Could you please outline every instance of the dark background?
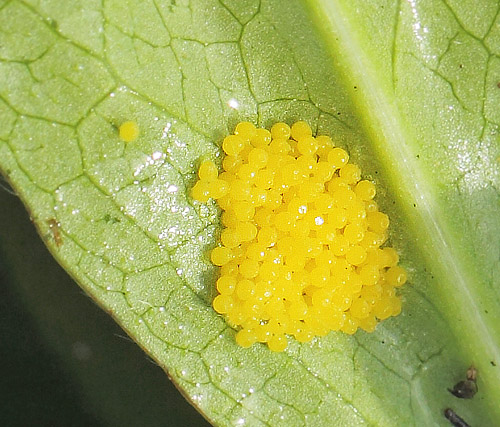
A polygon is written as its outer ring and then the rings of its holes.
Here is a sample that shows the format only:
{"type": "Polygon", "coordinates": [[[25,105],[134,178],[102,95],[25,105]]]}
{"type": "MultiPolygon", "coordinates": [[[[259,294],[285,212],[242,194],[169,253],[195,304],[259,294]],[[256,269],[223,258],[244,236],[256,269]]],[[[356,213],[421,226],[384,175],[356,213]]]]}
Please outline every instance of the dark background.
{"type": "Polygon", "coordinates": [[[7,184],[0,178],[0,426],[205,426],[209,425],[181,395],[160,368],[133,342],[126,335],[121,328],[88,297],[53,259],[35,230],[23,205],[10,191],[7,184]]]}

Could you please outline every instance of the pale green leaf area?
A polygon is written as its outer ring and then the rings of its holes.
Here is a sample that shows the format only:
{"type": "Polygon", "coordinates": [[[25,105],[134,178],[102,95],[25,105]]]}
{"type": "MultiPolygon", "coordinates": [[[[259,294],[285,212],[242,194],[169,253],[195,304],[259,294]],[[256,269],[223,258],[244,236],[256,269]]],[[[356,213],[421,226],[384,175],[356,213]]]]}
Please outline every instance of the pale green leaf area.
{"type": "Polygon", "coordinates": [[[0,1],[0,167],[25,203],[52,253],[74,278],[168,373],[191,401],[214,425],[331,426],[449,425],[442,412],[449,406],[474,427],[500,425],[500,331],[499,266],[500,252],[499,177],[500,25],[499,2],[442,0],[404,1],[320,0],[316,1],[154,0],[61,1],[0,1]],[[319,134],[330,134],[378,185],[377,201],[392,219],[390,244],[397,248],[411,278],[402,291],[404,313],[379,325],[375,333],[332,334],[304,345],[291,340],[286,352],[276,355],[260,344],[244,350],[234,343],[234,332],[211,308],[217,270],[209,263],[207,253],[215,245],[220,226],[216,204],[197,204],[188,196],[201,158],[221,159],[220,142],[240,119],[267,126],[280,119],[289,122],[306,119],[319,134]],[[478,392],[472,400],[460,400],[448,392],[472,363],[478,368],[478,392]],[[126,144],[118,138],[117,127],[126,120],[136,120],[141,132],[137,140],[126,144]]]}

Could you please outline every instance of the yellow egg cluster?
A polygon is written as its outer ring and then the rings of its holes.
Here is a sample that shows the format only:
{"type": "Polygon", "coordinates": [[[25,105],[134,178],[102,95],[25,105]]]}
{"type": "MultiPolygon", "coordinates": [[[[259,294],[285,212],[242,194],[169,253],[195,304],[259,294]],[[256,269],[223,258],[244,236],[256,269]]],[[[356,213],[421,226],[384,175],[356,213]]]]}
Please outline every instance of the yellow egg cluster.
{"type": "Polygon", "coordinates": [[[287,334],[302,342],[339,330],[352,335],[359,327],[369,332],[374,330],[378,321],[401,313],[401,304],[395,290],[406,282],[406,271],[398,265],[398,255],[393,248],[381,248],[387,237],[388,217],[379,211],[374,198],[376,190],[372,182],[361,179],[361,171],[357,165],[348,162],[349,157],[346,151],[335,146],[329,136],[314,136],[307,122],[299,121],[290,127],[284,123],[276,123],[269,132],[245,121],[237,125],[234,134],[225,138],[222,147],[226,155],[222,164],[224,171],[220,175],[213,161],[203,161],[198,172],[199,180],[192,189],[193,198],[202,202],[214,197],[223,211],[221,242],[211,253],[211,261],[222,269],[216,285],[219,294],[213,301],[214,310],[225,315],[230,324],[241,328],[235,338],[239,345],[247,347],[257,342],[266,343],[272,351],[283,351],[287,346],[287,334]]]}

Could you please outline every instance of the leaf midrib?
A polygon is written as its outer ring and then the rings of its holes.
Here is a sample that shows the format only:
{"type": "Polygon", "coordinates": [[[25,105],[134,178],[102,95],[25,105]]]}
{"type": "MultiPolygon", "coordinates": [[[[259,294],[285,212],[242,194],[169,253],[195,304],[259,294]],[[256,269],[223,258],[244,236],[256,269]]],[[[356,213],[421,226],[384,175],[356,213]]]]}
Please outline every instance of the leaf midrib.
{"type": "MultiPolygon", "coordinates": [[[[338,0],[306,1],[317,19],[321,19],[321,28],[330,54],[342,63],[345,78],[351,88],[356,86],[360,89],[350,91],[357,110],[363,112],[359,115],[374,148],[385,167],[385,172],[390,178],[388,182],[397,183],[393,189],[398,204],[410,227],[415,243],[432,269],[444,304],[448,307],[460,307],[460,316],[464,322],[457,322],[450,310],[442,310],[456,336],[464,343],[469,356],[480,366],[482,359],[500,360],[500,344],[489,330],[488,325],[482,316],[475,290],[480,286],[473,271],[469,270],[461,260],[463,256],[456,248],[460,246],[443,219],[444,215],[434,191],[428,185],[422,169],[415,160],[410,148],[415,139],[406,126],[397,108],[397,101],[393,92],[389,92],[380,85],[376,70],[362,47],[352,23],[338,0]]],[[[496,386],[500,381],[500,373],[489,370],[490,374],[482,378],[490,393],[500,395],[496,386]]]]}

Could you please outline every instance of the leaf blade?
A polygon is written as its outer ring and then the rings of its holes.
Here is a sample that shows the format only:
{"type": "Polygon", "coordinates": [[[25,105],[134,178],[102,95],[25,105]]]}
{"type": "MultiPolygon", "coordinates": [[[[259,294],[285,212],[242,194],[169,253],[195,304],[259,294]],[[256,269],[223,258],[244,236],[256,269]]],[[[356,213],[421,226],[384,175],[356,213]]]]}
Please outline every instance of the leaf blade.
{"type": "MultiPolygon", "coordinates": [[[[428,422],[445,423],[441,408],[454,402],[445,390],[468,362],[435,303],[440,301],[420,253],[411,250],[404,216],[412,210],[403,202],[403,214],[390,205],[413,192],[398,185],[387,164],[393,163],[373,131],[364,127],[359,111],[360,96],[344,80],[350,69],[330,58],[327,46],[318,41],[315,27],[310,26],[303,3],[264,2],[243,20],[247,9],[232,3],[199,2],[200,9],[160,2],[108,2],[103,15],[104,50],[92,43],[93,61],[106,77],[100,93],[105,97],[87,110],[81,119],[61,117],[59,105],[50,112],[50,118],[69,122],[57,126],[69,126],[78,143],[83,174],[68,181],[58,173],[47,185],[45,173],[40,172],[42,186],[19,166],[20,150],[28,151],[29,134],[21,146],[13,145],[8,131],[0,144],[2,169],[16,185],[29,206],[42,234],[51,236],[47,221],[57,217],[64,242],[59,248],[49,236],[50,249],[82,285],[171,375],[195,404],[214,422],[226,425],[242,420],[252,424],[365,424],[394,425],[428,422]],[[232,332],[210,308],[215,270],[203,258],[205,249],[214,243],[218,224],[215,206],[193,206],[185,194],[193,180],[197,160],[202,156],[217,157],[216,141],[241,118],[257,119],[262,126],[278,120],[308,119],[317,131],[335,134],[372,178],[381,170],[387,178],[377,178],[383,189],[381,203],[396,221],[392,238],[414,271],[414,286],[405,289],[406,309],[402,317],[385,322],[374,335],[360,333],[353,338],[333,333],[309,346],[292,343],[286,355],[271,354],[259,346],[246,351],[235,346],[232,332]],[[115,136],[116,125],[133,116],[143,132],[137,142],[125,146],[115,136]],[[141,28],[140,16],[155,16],[157,32],[141,28]],[[202,11],[215,10],[209,23],[201,22],[202,11]],[[237,100],[241,108],[233,110],[231,100],[237,100]],[[270,41],[280,48],[267,52],[270,41]],[[224,61],[237,65],[224,68],[224,61]]],[[[56,1],[22,12],[40,27],[46,25],[42,19],[55,14],[56,1]]],[[[476,401],[462,409],[472,420],[492,420],[485,401],[476,401]]],[[[90,47],[58,26],[50,34],[68,41],[82,55],[90,47]]],[[[5,93],[6,81],[2,78],[5,109],[18,118],[9,124],[11,132],[19,128],[19,118],[5,93]]],[[[378,82],[385,98],[392,88],[389,83],[378,82]]],[[[388,132],[402,132],[397,121],[388,132]]],[[[37,173],[41,166],[28,163],[37,173]]],[[[350,9],[344,9],[343,16],[347,19],[350,9]]],[[[66,157],[60,146],[54,150],[66,157]]],[[[55,62],[65,62],[63,54],[55,62]]]]}
{"type": "MultiPolygon", "coordinates": [[[[329,30],[332,34],[330,39],[338,41],[335,51],[341,53],[346,60],[351,83],[359,86],[360,90],[354,92],[353,97],[359,104],[360,115],[367,122],[366,126],[379,156],[386,161],[385,173],[391,176],[394,192],[397,196],[400,207],[406,217],[411,219],[410,225],[416,242],[420,245],[421,252],[427,255],[427,263],[438,278],[443,301],[447,308],[442,311],[449,314],[451,324],[456,324],[455,335],[467,343],[467,351],[473,354],[472,360],[481,365],[481,370],[488,373],[484,379],[488,386],[488,393],[496,394],[499,373],[491,367],[490,360],[498,360],[499,355],[498,326],[491,317],[484,316],[484,303],[496,295],[487,289],[483,291],[481,273],[475,269],[470,254],[464,254],[457,233],[449,229],[442,196],[436,190],[431,188],[425,175],[426,171],[420,165],[414,150],[426,150],[415,141],[415,132],[405,122],[399,106],[405,103],[405,97],[396,98],[396,94],[378,86],[377,82],[382,79],[376,75],[368,54],[368,47],[362,48],[353,25],[346,18],[349,14],[344,11],[340,2],[308,2],[315,11],[317,19],[326,17],[330,18],[329,30]],[[459,317],[467,327],[455,321],[459,317]]],[[[450,157],[455,154],[449,150],[450,157]]]]}

